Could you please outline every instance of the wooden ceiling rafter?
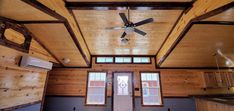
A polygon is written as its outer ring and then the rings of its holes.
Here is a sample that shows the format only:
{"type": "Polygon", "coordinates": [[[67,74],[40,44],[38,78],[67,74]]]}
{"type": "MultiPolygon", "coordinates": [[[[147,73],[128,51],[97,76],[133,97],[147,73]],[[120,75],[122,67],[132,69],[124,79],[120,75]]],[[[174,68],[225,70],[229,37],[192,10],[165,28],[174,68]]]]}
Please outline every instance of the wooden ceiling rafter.
{"type": "Polygon", "coordinates": [[[213,5],[213,7],[209,7],[209,4],[213,3],[214,1],[213,2],[209,2],[204,5],[204,3],[203,2],[198,0],[196,4],[196,2],[194,3],[195,5],[187,12],[183,15],[178,23],[170,34],[166,41],[161,48],[156,56],[156,64],[157,68],[160,68],[160,66],[166,59],[174,49],[179,43],[192,26],[195,23],[209,23],[226,24],[231,25],[234,23],[232,22],[222,22],[224,21],[218,22],[209,21],[205,22],[199,22],[202,20],[220,13],[223,12],[228,9],[233,7],[234,5],[234,1],[232,0],[226,0],[219,4],[215,4],[216,6],[213,5]],[[199,8],[201,9],[197,11],[195,10],[199,8]],[[175,33],[175,32],[179,32],[180,33],[175,33]],[[201,8],[201,6],[205,6],[201,8]],[[183,24],[182,26],[179,24],[183,24]],[[174,34],[173,32],[174,30],[174,34]],[[189,17],[190,16],[192,17],[189,17]]]}
{"type": "Polygon", "coordinates": [[[193,23],[198,24],[216,24],[229,25],[234,25],[234,22],[224,21],[198,21],[193,23]]]}
{"type": "MultiPolygon", "coordinates": [[[[180,16],[178,18],[171,29],[166,38],[164,40],[157,52],[156,52],[155,56],[157,56],[157,54],[158,54],[162,47],[162,48],[169,36],[170,35],[180,19],[183,16],[184,13],[186,13],[188,11],[188,9],[181,12],[180,16]]],[[[158,63],[155,61],[155,63],[158,63]]],[[[156,59],[155,60],[156,60],[156,59]]]]}
{"type": "Polygon", "coordinates": [[[71,14],[73,18],[74,19],[80,33],[82,38],[84,39],[85,44],[87,47],[88,51],[92,57],[92,55],[91,52],[85,39],[82,31],[81,30],[80,26],[76,18],[75,17],[74,13],[72,12],[74,11],[69,10],[69,11],[71,14]]]}
{"type": "MultiPolygon", "coordinates": [[[[91,65],[89,60],[91,60],[90,58],[86,57],[86,56],[83,51],[83,50],[80,45],[78,40],[77,40],[76,36],[73,31],[70,25],[68,20],[64,17],[58,13],[56,11],[52,10],[43,4],[38,1],[34,0],[21,0],[28,4],[42,11],[47,14],[52,16],[58,19],[57,21],[46,20],[44,21],[18,21],[19,24],[28,24],[43,23],[41,24],[46,23],[62,23],[64,25],[71,36],[72,39],[82,56],[86,63],[88,67],[91,65]]],[[[60,59],[60,63],[62,63],[61,61],[60,59]]],[[[62,65],[64,65],[63,63],[62,65]]]]}
{"type": "Polygon", "coordinates": [[[131,10],[138,10],[144,7],[144,9],[151,10],[171,10],[169,9],[175,10],[179,9],[177,10],[185,9],[191,7],[194,2],[195,1],[190,2],[65,2],[68,9],[77,10],[99,10],[97,9],[104,10],[125,10],[129,8],[131,10]]]}
{"type": "Polygon", "coordinates": [[[58,20],[65,21],[67,20],[62,16],[54,11],[50,9],[36,0],[21,0],[24,2],[42,11],[42,12],[46,12],[45,13],[58,19],[58,20]]]}
{"type": "Polygon", "coordinates": [[[67,8],[66,9],[65,4],[63,0],[39,0],[37,1],[41,3],[50,9],[61,15],[66,18],[65,25],[69,27],[66,29],[70,29],[72,33],[71,35],[75,35],[74,39],[75,38],[76,40],[74,41],[78,41],[77,42],[79,47],[80,45],[80,50],[81,54],[85,61],[87,65],[91,65],[88,63],[90,63],[91,57],[91,53],[89,51],[88,47],[85,42],[83,37],[82,37],[80,32],[79,31],[78,26],[76,24],[74,19],[67,8]]]}

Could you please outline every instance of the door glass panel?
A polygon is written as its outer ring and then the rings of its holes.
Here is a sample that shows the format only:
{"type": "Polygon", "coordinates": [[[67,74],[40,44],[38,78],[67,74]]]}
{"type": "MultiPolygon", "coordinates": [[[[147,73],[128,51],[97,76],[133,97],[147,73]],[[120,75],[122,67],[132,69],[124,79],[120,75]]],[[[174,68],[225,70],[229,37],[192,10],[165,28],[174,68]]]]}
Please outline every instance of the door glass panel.
{"type": "Polygon", "coordinates": [[[117,88],[118,92],[117,90],[117,95],[129,95],[128,86],[129,88],[128,83],[128,78],[129,80],[128,76],[118,76],[117,79],[118,87],[117,88]]]}

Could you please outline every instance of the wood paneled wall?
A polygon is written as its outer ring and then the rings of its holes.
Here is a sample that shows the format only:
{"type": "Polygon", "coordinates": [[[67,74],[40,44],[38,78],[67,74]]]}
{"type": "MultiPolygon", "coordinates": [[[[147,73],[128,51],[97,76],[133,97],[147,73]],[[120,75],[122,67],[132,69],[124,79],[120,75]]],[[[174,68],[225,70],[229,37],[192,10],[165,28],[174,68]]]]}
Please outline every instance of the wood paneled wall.
{"type": "Polygon", "coordinates": [[[33,72],[28,70],[11,68],[1,67],[0,68],[0,109],[7,108],[15,106],[23,105],[39,101],[43,100],[42,99],[44,88],[47,72],[33,72]]]}
{"type": "MultiPolygon", "coordinates": [[[[0,45],[0,109],[7,109],[12,110],[12,108],[14,108],[18,106],[30,104],[37,102],[41,102],[42,100],[43,94],[47,76],[47,70],[38,69],[34,68],[23,68],[18,66],[21,56],[27,54],[22,52],[0,45]]],[[[33,39],[30,48],[29,55],[43,59],[49,61],[57,62],[43,47],[34,40],[33,39]]]]}
{"type": "MultiPolygon", "coordinates": [[[[130,71],[134,72],[134,87],[136,88],[140,88],[140,71],[160,71],[161,75],[162,88],[163,96],[174,96],[181,97],[196,94],[210,94],[225,93],[223,94],[230,93],[234,93],[234,87],[229,90],[227,88],[219,89],[208,89],[204,92],[205,83],[204,85],[204,80],[203,71],[201,70],[159,70],[155,69],[154,62],[154,58],[150,58],[152,59],[152,64],[95,64],[95,60],[96,59],[92,58],[93,64],[92,68],[54,68],[50,74],[47,91],[47,95],[71,96],[85,96],[86,92],[86,85],[87,75],[88,71],[107,71],[108,73],[108,80],[107,95],[111,97],[112,89],[112,73],[116,71],[130,71]]],[[[135,91],[135,96],[140,96],[140,91],[135,91]]]]}

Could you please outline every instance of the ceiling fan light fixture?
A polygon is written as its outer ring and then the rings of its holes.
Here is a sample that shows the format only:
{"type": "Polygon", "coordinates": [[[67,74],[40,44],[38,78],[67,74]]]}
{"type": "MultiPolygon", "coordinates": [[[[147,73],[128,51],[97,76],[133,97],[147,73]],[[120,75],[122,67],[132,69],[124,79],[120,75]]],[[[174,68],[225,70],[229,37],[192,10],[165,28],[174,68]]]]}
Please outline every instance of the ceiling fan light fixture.
{"type": "Polygon", "coordinates": [[[127,45],[129,40],[130,39],[124,38],[123,39],[122,37],[121,42],[123,45],[127,45]]]}
{"type": "Polygon", "coordinates": [[[154,22],[154,19],[153,18],[149,18],[144,20],[142,20],[138,22],[134,23],[129,20],[129,14],[128,17],[124,14],[126,13],[119,13],[119,15],[122,20],[124,24],[124,26],[118,27],[108,27],[104,29],[111,30],[115,30],[124,29],[124,31],[120,38],[121,38],[121,42],[124,44],[128,43],[129,39],[126,39],[125,37],[127,34],[134,33],[134,32],[142,36],[145,36],[147,33],[137,28],[139,26],[140,26],[150,23],[154,22]]]}
{"type": "Polygon", "coordinates": [[[128,35],[129,34],[134,32],[134,28],[132,27],[127,27],[126,29],[125,27],[125,31],[128,35]]]}
{"type": "Polygon", "coordinates": [[[226,66],[232,66],[233,62],[230,58],[223,54],[221,50],[219,49],[217,49],[217,54],[219,54],[223,59],[224,57],[226,66]]]}

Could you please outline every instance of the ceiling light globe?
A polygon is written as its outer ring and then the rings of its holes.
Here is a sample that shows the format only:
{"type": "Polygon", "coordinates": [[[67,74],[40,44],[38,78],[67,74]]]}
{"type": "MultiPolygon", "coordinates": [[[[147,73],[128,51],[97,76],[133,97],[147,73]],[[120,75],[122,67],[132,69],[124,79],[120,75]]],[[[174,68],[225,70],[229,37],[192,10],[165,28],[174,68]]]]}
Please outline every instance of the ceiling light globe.
{"type": "Polygon", "coordinates": [[[134,28],[132,27],[127,27],[126,29],[125,27],[125,31],[128,35],[129,34],[134,32],[134,28]]]}
{"type": "Polygon", "coordinates": [[[68,58],[64,58],[62,59],[63,63],[65,63],[66,64],[70,62],[70,59],[68,58]]]}
{"type": "Polygon", "coordinates": [[[129,39],[125,38],[123,38],[122,40],[121,38],[121,43],[124,45],[128,44],[129,39]]]}
{"type": "Polygon", "coordinates": [[[227,66],[232,66],[232,64],[233,64],[231,60],[226,60],[225,63],[227,66]]]}

